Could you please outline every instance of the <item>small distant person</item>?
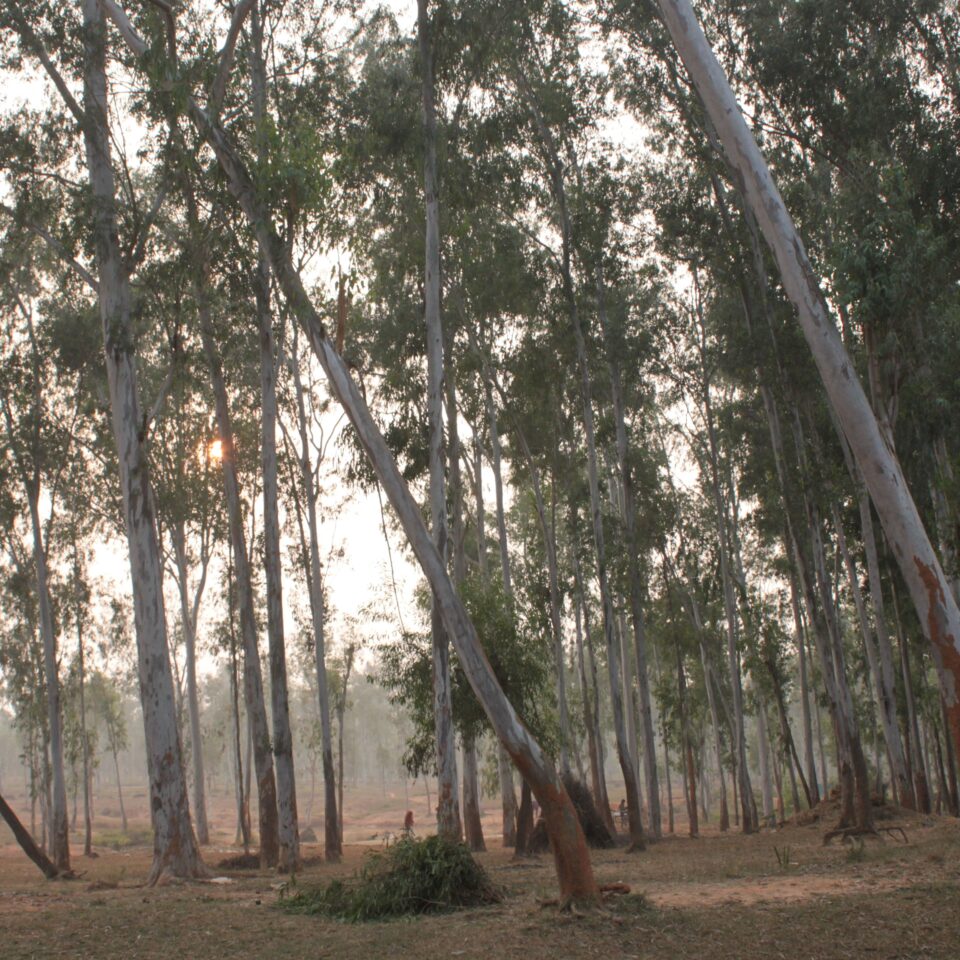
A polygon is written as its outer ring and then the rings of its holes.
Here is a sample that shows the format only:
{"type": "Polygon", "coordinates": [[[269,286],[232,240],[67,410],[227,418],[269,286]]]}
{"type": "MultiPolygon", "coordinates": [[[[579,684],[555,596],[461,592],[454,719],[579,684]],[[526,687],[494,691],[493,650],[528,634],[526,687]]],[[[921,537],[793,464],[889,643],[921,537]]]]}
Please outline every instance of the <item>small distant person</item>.
{"type": "Polygon", "coordinates": [[[627,807],[625,799],[622,798],[618,807],[618,813],[621,826],[625,825],[627,821],[627,807]]]}
{"type": "Polygon", "coordinates": [[[403,824],[402,835],[409,838],[415,836],[414,825],[414,815],[412,810],[408,810],[405,815],[403,824]]]}

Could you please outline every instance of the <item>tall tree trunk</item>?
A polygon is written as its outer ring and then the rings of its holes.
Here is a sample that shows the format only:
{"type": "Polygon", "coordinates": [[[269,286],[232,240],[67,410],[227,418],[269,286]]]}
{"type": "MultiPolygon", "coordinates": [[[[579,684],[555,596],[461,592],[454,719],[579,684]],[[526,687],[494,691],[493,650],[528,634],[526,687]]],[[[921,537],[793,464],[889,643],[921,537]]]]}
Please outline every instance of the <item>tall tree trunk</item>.
{"type": "Polygon", "coordinates": [[[138,670],[143,710],[155,850],[149,881],[153,883],[164,873],[190,877],[205,873],[193,832],[179,740],[163,604],[162,571],[149,469],[141,432],[143,420],[140,412],[135,358],[130,281],[119,245],[108,122],[106,70],[106,29],[99,0],[82,0],[84,35],[83,131],[92,204],[93,235],[99,278],[99,303],[115,440],[117,446],[124,513],[131,569],[138,655],[138,670]]]}
{"type": "Polygon", "coordinates": [[[486,851],[482,828],[479,801],[479,781],[476,742],[471,740],[463,744],[463,812],[466,843],[473,852],[486,851]]]}
{"type": "Polygon", "coordinates": [[[923,755],[913,681],[910,663],[909,649],[900,614],[898,593],[895,586],[892,593],[898,641],[900,651],[901,667],[908,722],[908,728],[913,747],[911,752],[909,738],[907,743],[908,753],[913,753],[913,779],[917,810],[923,813],[930,813],[929,775],[927,766],[923,755]]]}
{"type": "Polygon", "coordinates": [[[260,861],[263,867],[276,867],[279,861],[279,842],[276,785],[270,735],[267,719],[254,606],[253,590],[242,511],[242,504],[236,470],[234,438],[227,394],[219,353],[216,348],[205,290],[197,288],[202,343],[213,386],[217,425],[222,452],[221,466],[227,507],[243,656],[243,674],[244,696],[253,751],[258,793],[260,861]]]}
{"type": "MultiPolygon", "coordinates": [[[[418,0],[418,42],[421,61],[424,150],[424,189],[426,217],[425,266],[424,280],[428,381],[427,403],[430,426],[429,452],[431,520],[435,547],[446,562],[448,551],[448,541],[443,416],[443,335],[441,313],[440,237],[437,165],[437,144],[431,27],[427,0],[418,0]]],[[[434,709],[438,780],[437,822],[439,836],[459,841],[462,831],[458,801],[456,759],[452,710],[449,659],[449,641],[436,599],[434,595],[431,626],[432,634],[434,709]]]]}
{"type": "Polygon", "coordinates": [[[652,712],[646,637],[643,607],[643,591],[640,567],[640,553],[637,542],[636,498],[634,479],[630,464],[618,346],[615,340],[606,309],[606,287],[602,267],[598,265],[596,272],[597,303],[610,374],[611,394],[615,422],[617,455],[623,498],[623,512],[626,536],[631,619],[633,630],[643,743],[643,761],[651,832],[656,839],[662,832],[656,759],[655,734],[652,712]]]}
{"type": "MultiPolygon", "coordinates": [[[[77,632],[77,653],[80,717],[80,728],[83,775],[84,811],[84,856],[92,857],[92,817],[91,796],[92,776],[89,738],[87,728],[86,705],[85,645],[83,631],[83,623],[82,602],[77,598],[74,615],[77,632]]],[[[73,545],[74,557],[74,571],[75,589],[80,589],[79,562],[75,538],[73,545]]]]}
{"type": "Polygon", "coordinates": [[[772,776],[768,726],[764,703],[761,699],[757,707],[757,730],[763,815],[768,825],[774,813],[772,776]]]}
{"type": "Polygon", "coordinates": [[[241,724],[236,634],[235,630],[232,561],[228,569],[228,594],[230,650],[230,682],[232,714],[232,740],[235,776],[234,780],[237,815],[237,842],[242,842],[245,853],[249,852],[251,838],[250,833],[249,812],[246,806],[243,775],[243,763],[241,733],[241,724]]]}
{"type": "Polygon", "coordinates": [[[785,290],[798,311],[799,320],[838,419],[849,442],[914,603],[931,649],[947,710],[955,746],[960,747],[960,608],[932,547],[896,456],[885,438],[832,319],[801,240],[752,135],[748,129],[726,77],[720,67],[687,0],[658,0],[663,18],[723,144],[728,161],[742,182],[745,196],[778,263],[785,290]]]}
{"type": "Polygon", "coordinates": [[[333,760],[331,711],[325,652],[326,642],[326,618],[319,547],[319,524],[317,510],[317,495],[310,452],[310,439],[305,402],[305,393],[300,371],[299,338],[294,336],[294,355],[291,367],[295,390],[300,448],[300,469],[308,522],[309,552],[305,573],[307,579],[313,630],[315,664],[321,729],[321,745],[324,782],[324,797],[325,859],[334,863],[342,858],[342,839],[339,824],[336,777],[333,760]]]}
{"type": "Polygon", "coordinates": [[[876,691],[877,707],[890,764],[896,780],[895,794],[905,806],[912,806],[912,795],[902,750],[902,743],[895,713],[895,702],[891,703],[885,700],[884,687],[878,652],[870,626],[856,568],[848,547],[839,511],[835,504],[832,511],[838,546],[844,563],[859,622],[873,687],[876,691]]]}
{"type": "Polygon", "coordinates": [[[206,811],[202,741],[196,665],[196,617],[189,600],[188,569],[184,527],[182,521],[171,525],[170,533],[177,570],[176,578],[181,608],[181,617],[186,657],[185,667],[193,776],[194,815],[198,844],[205,845],[210,843],[206,811]]]}
{"type": "MultiPolygon", "coordinates": [[[[256,304],[260,346],[261,412],[261,463],[263,487],[264,562],[265,570],[273,746],[277,805],[278,871],[295,871],[300,862],[299,838],[292,733],[290,724],[283,616],[276,430],[277,413],[275,352],[270,297],[270,267],[262,251],[252,280],[256,304]]],[[[260,162],[266,162],[266,81],[263,48],[263,26],[261,18],[261,3],[255,1],[251,13],[250,65],[256,151],[260,162]]]]}
{"type": "Polygon", "coordinates": [[[892,776],[895,780],[898,802],[905,806],[916,808],[916,802],[910,777],[898,719],[893,652],[885,614],[882,581],[877,547],[869,498],[862,486],[858,493],[858,503],[868,575],[870,596],[874,617],[874,625],[879,657],[879,669],[877,683],[885,741],[887,742],[892,776]]]}
{"type": "MultiPolygon", "coordinates": [[[[506,538],[500,457],[500,448],[491,386],[488,378],[484,376],[481,381],[487,406],[488,427],[493,453],[494,472],[496,492],[496,516],[500,542],[501,572],[504,591],[512,607],[512,587],[510,575],[509,556],[506,546],[506,538]]],[[[498,773],[501,797],[502,823],[501,834],[503,848],[513,848],[516,842],[517,807],[512,768],[509,755],[498,741],[497,746],[498,773]]],[[[474,452],[476,479],[478,560],[481,576],[487,577],[487,548],[482,477],[482,450],[479,437],[475,436],[474,452]]]]}
{"type": "Polygon", "coordinates": [[[798,655],[798,667],[800,686],[801,719],[804,735],[804,760],[806,767],[806,780],[809,786],[808,793],[808,803],[812,807],[819,803],[820,798],[813,744],[813,732],[810,707],[810,687],[808,677],[805,634],[798,593],[795,573],[791,573],[790,580],[791,599],[798,655]]]}
{"type": "MultiPolygon", "coordinates": [[[[446,396],[447,426],[449,441],[449,467],[452,508],[453,556],[454,583],[459,592],[466,580],[467,570],[465,544],[464,501],[462,473],[460,465],[461,447],[459,438],[458,405],[456,387],[456,372],[452,338],[447,334],[444,353],[444,383],[446,396]]],[[[462,802],[464,837],[471,850],[482,851],[486,849],[483,834],[480,807],[480,792],[476,742],[471,738],[463,742],[463,771],[462,802]]]]}
{"type": "Polygon", "coordinates": [[[36,482],[28,492],[33,542],[33,552],[36,575],[40,626],[43,645],[43,673],[45,684],[47,715],[52,773],[52,805],[50,811],[51,842],[49,848],[50,856],[59,871],[70,871],[69,829],[63,747],[63,730],[55,630],[49,587],[49,576],[39,511],[39,477],[36,482]]]}
{"type": "Polygon", "coordinates": [[[562,248],[560,271],[564,294],[573,332],[580,378],[579,386],[586,440],[592,528],[597,562],[597,574],[601,600],[611,693],[611,700],[618,755],[624,778],[631,837],[631,849],[643,849],[644,843],[637,775],[627,738],[625,710],[632,707],[625,703],[621,690],[621,679],[624,668],[615,635],[615,616],[608,579],[605,540],[603,531],[592,398],[592,387],[585,342],[574,287],[571,261],[573,238],[564,182],[564,169],[550,131],[540,114],[538,104],[526,78],[518,68],[517,82],[531,112],[541,138],[553,198],[556,205],[562,248]]]}
{"type": "Polygon", "coordinates": [[[601,796],[599,762],[597,748],[597,737],[593,722],[590,693],[586,674],[581,613],[579,601],[575,596],[574,608],[577,666],[583,716],[583,722],[587,737],[591,784],[591,790],[595,803],[610,828],[613,823],[608,803],[601,807],[601,796]]]}
{"type": "MultiPolygon", "coordinates": [[[[733,578],[730,568],[730,547],[727,526],[727,513],[722,494],[719,473],[719,453],[711,403],[709,382],[706,378],[705,343],[702,348],[704,378],[703,403],[707,426],[709,446],[710,486],[713,498],[718,532],[726,627],[728,668],[732,697],[733,727],[733,754],[735,762],[735,775],[738,780],[742,831],[751,834],[757,829],[753,814],[753,798],[747,762],[743,699],[738,641],[738,621],[733,578]]],[[[706,333],[701,326],[701,337],[706,333]]]]}
{"type": "MultiPolygon", "coordinates": [[[[563,278],[566,298],[574,333],[580,377],[580,394],[586,438],[591,520],[601,600],[611,694],[611,702],[619,761],[624,778],[632,849],[642,849],[644,844],[639,795],[636,773],[627,738],[625,710],[631,706],[624,703],[621,687],[622,662],[615,634],[615,617],[607,574],[605,540],[602,521],[592,400],[591,382],[585,344],[572,284],[569,260],[569,243],[565,238],[563,278]]],[[[563,232],[567,238],[570,230],[568,223],[563,232]]],[[[563,222],[567,221],[564,204],[563,222]]]]}
{"type": "Polygon", "coordinates": [[[697,837],[699,833],[697,798],[697,774],[686,700],[686,680],[679,640],[676,637],[675,646],[677,669],[678,701],[680,713],[683,760],[686,766],[686,778],[685,801],[687,809],[690,837],[697,837]]]}

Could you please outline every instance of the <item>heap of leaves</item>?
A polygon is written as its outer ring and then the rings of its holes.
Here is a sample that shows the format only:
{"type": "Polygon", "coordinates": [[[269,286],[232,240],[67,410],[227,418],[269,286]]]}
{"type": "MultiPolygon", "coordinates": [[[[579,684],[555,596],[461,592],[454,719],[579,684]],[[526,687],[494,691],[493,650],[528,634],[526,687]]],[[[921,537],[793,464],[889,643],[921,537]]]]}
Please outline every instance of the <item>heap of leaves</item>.
{"type": "Polygon", "coordinates": [[[365,921],[493,904],[502,901],[501,893],[464,844],[431,836],[422,840],[402,839],[382,852],[370,854],[357,878],[348,882],[336,880],[325,886],[304,890],[281,902],[280,907],[290,913],[318,914],[354,923],[365,921]]]}

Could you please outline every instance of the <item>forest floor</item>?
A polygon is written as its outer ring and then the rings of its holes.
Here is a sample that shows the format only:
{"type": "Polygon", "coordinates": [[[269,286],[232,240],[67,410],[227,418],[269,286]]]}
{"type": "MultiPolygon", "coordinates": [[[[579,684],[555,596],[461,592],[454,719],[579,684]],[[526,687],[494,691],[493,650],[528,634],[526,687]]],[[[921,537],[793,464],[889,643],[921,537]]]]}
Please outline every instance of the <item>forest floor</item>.
{"type": "MultiPolygon", "coordinates": [[[[224,869],[216,863],[237,853],[224,830],[203,854],[217,882],[175,883],[148,889],[142,884],[150,865],[150,846],[102,843],[94,860],[73,852],[79,880],[46,882],[8,837],[0,834],[0,956],[7,960],[60,957],[135,960],[151,958],[355,958],[499,960],[555,958],[746,960],[778,958],[911,960],[960,958],[960,825],[959,821],[884,808],[878,827],[903,827],[906,843],[898,832],[853,845],[822,843],[833,812],[818,822],[787,826],[748,837],[707,826],[699,840],[675,835],[632,855],[621,849],[593,852],[594,868],[601,883],[628,883],[633,894],[613,900],[607,910],[582,916],[561,914],[541,902],[557,896],[551,855],[516,860],[499,846],[492,803],[486,822],[489,850],[478,857],[507,895],[498,906],[409,920],[351,925],[282,912],[276,906],[284,892],[275,874],[224,869]]],[[[400,819],[411,794],[368,791],[353,804],[357,816],[348,831],[345,858],[340,865],[323,864],[319,845],[305,844],[308,864],[294,881],[300,887],[354,874],[368,851],[382,845],[382,833],[400,819]]],[[[107,829],[94,837],[107,842],[116,833],[107,829]]],[[[230,823],[226,807],[218,823],[230,823]]]]}

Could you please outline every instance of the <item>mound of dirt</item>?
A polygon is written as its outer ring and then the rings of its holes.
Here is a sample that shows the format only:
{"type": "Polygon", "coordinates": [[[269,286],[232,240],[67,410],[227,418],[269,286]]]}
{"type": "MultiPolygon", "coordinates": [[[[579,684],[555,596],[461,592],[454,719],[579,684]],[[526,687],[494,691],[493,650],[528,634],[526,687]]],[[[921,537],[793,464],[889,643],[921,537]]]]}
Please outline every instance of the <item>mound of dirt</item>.
{"type": "Polygon", "coordinates": [[[303,843],[317,843],[318,841],[317,834],[311,826],[307,826],[304,830],[300,832],[300,841],[303,843]]]}

